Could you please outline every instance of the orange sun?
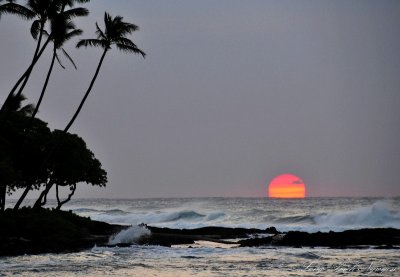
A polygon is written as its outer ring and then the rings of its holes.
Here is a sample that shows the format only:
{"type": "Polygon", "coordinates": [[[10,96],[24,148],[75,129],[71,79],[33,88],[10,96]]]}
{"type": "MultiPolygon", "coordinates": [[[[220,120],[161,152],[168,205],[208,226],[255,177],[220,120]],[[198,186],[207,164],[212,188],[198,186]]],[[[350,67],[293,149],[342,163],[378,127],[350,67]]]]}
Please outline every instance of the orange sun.
{"type": "Polygon", "coordinates": [[[283,174],[276,177],[269,183],[268,190],[268,196],[272,198],[304,198],[306,193],[306,188],[304,183],[302,179],[295,175],[291,174],[283,174]]]}

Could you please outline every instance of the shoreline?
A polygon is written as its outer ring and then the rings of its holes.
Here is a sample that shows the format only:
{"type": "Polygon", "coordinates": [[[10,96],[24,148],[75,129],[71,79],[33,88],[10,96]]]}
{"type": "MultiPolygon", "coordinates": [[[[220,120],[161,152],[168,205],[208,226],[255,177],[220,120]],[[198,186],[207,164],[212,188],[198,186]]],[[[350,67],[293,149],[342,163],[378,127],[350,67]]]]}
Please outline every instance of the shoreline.
{"type": "Polygon", "coordinates": [[[133,226],[111,224],[76,215],[71,212],[42,209],[25,208],[15,211],[9,209],[0,213],[0,229],[0,256],[14,256],[28,254],[61,253],[76,252],[91,248],[95,246],[116,247],[129,247],[136,244],[143,245],[156,245],[168,247],[183,245],[190,247],[197,242],[202,241],[215,243],[216,247],[225,245],[232,247],[322,247],[350,249],[368,248],[377,249],[400,249],[400,229],[390,228],[368,228],[338,232],[321,232],[311,233],[298,231],[280,232],[273,226],[266,229],[244,228],[233,228],[212,226],[193,229],[184,229],[162,228],[140,224],[139,228],[146,228],[149,232],[126,243],[109,244],[110,238],[122,231],[130,228],[133,226]]]}
{"type": "Polygon", "coordinates": [[[187,244],[192,244],[196,241],[200,240],[228,244],[236,243],[238,247],[282,246],[287,247],[319,247],[342,248],[362,248],[373,247],[379,249],[400,249],[400,229],[390,228],[366,228],[355,230],[347,230],[340,232],[321,232],[311,233],[299,231],[279,232],[274,226],[263,230],[259,229],[232,228],[220,227],[206,227],[194,229],[180,229],[162,228],[147,226],[151,233],[149,237],[145,237],[138,241],[139,244],[145,244],[166,246],[170,247],[174,245],[187,244]]]}
{"type": "Polygon", "coordinates": [[[93,220],[89,218],[79,216],[71,212],[43,209],[22,208],[16,211],[10,209],[0,212],[0,245],[0,256],[12,256],[28,254],[58,253],[75,252],[91,248],[95,245],[101,245],[107,243],[110,237],[114,234],[119,232],[128,226],[117,225],[93,220]]]}

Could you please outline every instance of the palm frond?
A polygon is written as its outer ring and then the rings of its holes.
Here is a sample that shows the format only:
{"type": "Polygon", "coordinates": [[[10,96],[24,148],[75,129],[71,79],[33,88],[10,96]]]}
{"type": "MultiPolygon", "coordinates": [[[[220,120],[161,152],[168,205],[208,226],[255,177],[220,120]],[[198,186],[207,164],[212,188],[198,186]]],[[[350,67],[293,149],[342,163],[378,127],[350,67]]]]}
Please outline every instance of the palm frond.
{"type": "Polygon", "coordinates": [[[143,51],[136,47],[134,47],[119,43],[114,44],[116,45],[117,49],[124,52],[129,53],[139,54],[143,56],[144,59],[146,55],[143,51]]]}
{"type": "Polygon", "coordinates": [[[140,30],[138,29],[140,28],[136,25],[131,23],[122,22],[121,31],[121,35],[131,34],[132,32],[140,30]]]}
{"type": "Polygon", "coordinates": [[[77,67],[75,63],[68,53],[62,48],[62,51],[63,53],[70,62],[71,62],[75,69],[77,69],[77,67]]]}
{"type": "Polygon", "coordinates": [[[0,18],[2,14],[13,14],[25,19],[29,20],[34,18],[36,15],[36,13],[28,8],[18,4],[9,2],[0,6],[0,18]]]}
{"type": "Polygon", "coordinates": [[[59,0],[59,2],[60,2],[65,6],[73,7],[75,4],[76,3],[82,3],[80,4],[86,3],[91,1],[89,0],[59,0]]]}
{"type": "Polygon", "coordinates": [[[29,0],[27,1],[27,5],[31,10],[35,12],[38,17],[44,20],[56,14],[57,10],[55,5],[53,5],[54,0],[29,0]]]}
{"type": "Polygon", "coordinates": [[[130,39],[123,37],[119,37],[115,39],[112,41],[115,43],[117,43],[121,44],[132,47],[137,47],[136,44],[133,43],[130,39]]]}
{"type": "Polygon", "coordinates": [[[70,20],[68,20],[63,24],[65,25],[65,29],[68,30],[72,30],[76,29],[76,27],[75,23],[70,20]]]}
{"type": "Polygon", "coordinates": [[[65,68],[61,62],[61,61],[57,53],[54,53],[56,59],[60,66],[64,69],[65,69],[65,68]]]}
{"type": "Polygon", "coordinates": [[[105,12],[104,17],[104,21],[106,25],[109,24],[111,24],[112,20],[112,17],[109,13],[105,12]]]}
{"type": "Polygon", "coordinates": [[[83,46],[88,47],[100,47],[104,49],[109,48],[109,45],[107,41],[95,39],[82,39],[84,40],[80,40],[77,44],[76,47],[79,48],[83,46]]]}
{"type": "Polygon", "coordinates": [[[74,30],[70,32],[65,34],[64,42],[69,40],[74,37],[77,36],[81,35],[84,32],[80,29],[74,29],[74,30]]]}
{"type": "Polygon", "coordinates": [[[56,47],[57,48],[61,48],[64,43],[72,38],[81,34],[82,34],[82,30],[78,29],[76,29],[75,25],[72,21],[68,20],[66,20],[62,17],[59,17],[52,20],[51,28],[52,30],[53,41],[56,47]]]}
{"type": "Polygon", "coordinates": [[[107,38],[103,31],[102,31],[98,25],[97,21],[96,24],[96,30],[95,32],[98,38],[100,38],[106,40],[107,38]]]}
{"type": "Polygon", "coordinates": [[[62,15],[65,19],[71,19],[77,17],[87,16],[89,14],[89,10],[85,8],[79,7],[80,8],[75,8],[62,12],[61,16],[62,15]]]}
{"type": "Polygon", "coordinates": [[[38,38],[38,35],[40,31],[41,27],[41,22],[40,20],[36,20],[32,23],[30,31],[32,36],[35,40],[38,38]]]}

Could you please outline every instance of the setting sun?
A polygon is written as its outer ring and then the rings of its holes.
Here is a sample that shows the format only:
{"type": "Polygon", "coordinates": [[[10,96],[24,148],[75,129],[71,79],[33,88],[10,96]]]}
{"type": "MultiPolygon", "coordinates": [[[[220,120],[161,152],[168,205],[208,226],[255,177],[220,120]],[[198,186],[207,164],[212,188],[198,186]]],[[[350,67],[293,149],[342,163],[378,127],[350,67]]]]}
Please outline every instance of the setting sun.
{"type": "Polygon", "coordinates": [[[272,198],[304,198],[306,193],[306,187],[302,179],[295,175],[291,174],[283,174],[276,177],[269,183],[268,190],[268,196],[272,198]]]}

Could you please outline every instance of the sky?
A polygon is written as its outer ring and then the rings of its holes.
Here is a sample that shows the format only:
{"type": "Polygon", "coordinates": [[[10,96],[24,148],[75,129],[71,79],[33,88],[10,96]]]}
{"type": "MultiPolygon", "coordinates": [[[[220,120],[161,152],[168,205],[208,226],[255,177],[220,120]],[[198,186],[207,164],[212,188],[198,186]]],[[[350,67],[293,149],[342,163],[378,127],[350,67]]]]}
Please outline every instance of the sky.
{"type": "MultiPolygon", "coordinates": [[[[186,0],[154,1],[92,0],[86,7],[91,11],[88,18],[76,20],[77,26],[84,30],[82,38],[94,38],[95,21],[102,25],[104,11],[123,16],[124,20],[137,25],[141,28],[130,37],[148,56],[128,55],[114,49],[107,54],[94,88],[77,120],[70,131],[82,136],[108,173],[109,182],[106,188],[96,188],[82,183],[75,194],[81,197],[125,198],[174,197],[265,197],[268,183],[278,174],[293,173],[305,181],[308,196],[400,196],[400,109],[400,1],[339,0],[333,1],[240,0],[198,1],[186,0]]],[[[75,49],[75,40],[64,47],[79,66],[77,71],[64,59],[65,69],[55,69],[38,117],[50,123],[50,128],[63,129],[71,118],[89,84],[102,53],[101,49],[75,49]]],[[[0,21],[0,99],[1,103],[32,58],[35,44],[29,33],[31,23],[9,15],[3,15],[0,21]]],[[[35,69],[25,92],[29,103],[37,101],[51,58],[49,51],[35,69]]]]}

